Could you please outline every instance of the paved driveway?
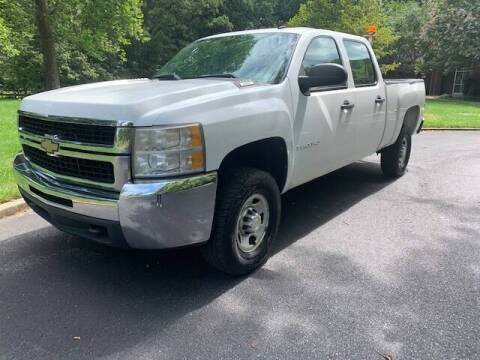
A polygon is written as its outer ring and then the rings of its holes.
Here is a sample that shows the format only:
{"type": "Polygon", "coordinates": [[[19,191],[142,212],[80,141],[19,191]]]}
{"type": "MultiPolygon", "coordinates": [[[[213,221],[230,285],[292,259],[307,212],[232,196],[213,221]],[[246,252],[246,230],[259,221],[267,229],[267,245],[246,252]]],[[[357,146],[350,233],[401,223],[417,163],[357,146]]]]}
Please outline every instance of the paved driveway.
{"type": "Polygon", "coordinates": [[[0,221],[0,359],[65,359],[69,358],[146,359],[276,358],[281,359],[381,359],[380,353],[393,355],[393,359],[477,359],[480,355],[480,132],[427,132],[414,138],[414,148],[408,174],[396,181],[387,181],[381,175],[378,158],[373,156],[292,191],[284,197],[284,215],[279,238],[269,262],[260,270],[248,277],[233,279],[216,272],[204,264],[195,250],[167,252],[124,251],[105,248],[59,232],[31,213],[0,221]]]}

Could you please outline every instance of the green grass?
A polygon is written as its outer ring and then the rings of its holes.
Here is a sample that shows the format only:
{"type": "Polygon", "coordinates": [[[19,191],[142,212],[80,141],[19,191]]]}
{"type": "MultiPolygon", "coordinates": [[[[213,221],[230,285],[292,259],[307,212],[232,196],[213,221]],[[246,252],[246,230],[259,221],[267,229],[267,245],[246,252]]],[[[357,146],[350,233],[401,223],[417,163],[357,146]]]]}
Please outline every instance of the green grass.
{"type": "Polygon", "coordinates": [[[425,120],[424,127],[429,128],[480,128],[480,102],[473,102],[450,99],[427,99],[426,103],[424,116],[425,120]]]}
{"type": "Polygon", "coordinates": [[[19,197],[18,190],[13,178],[12,163],[13,157],[20,149],[17,130],[17,110],[20,104],[20,100],[6,100],[0,99],[0,203],[19,197]]]}

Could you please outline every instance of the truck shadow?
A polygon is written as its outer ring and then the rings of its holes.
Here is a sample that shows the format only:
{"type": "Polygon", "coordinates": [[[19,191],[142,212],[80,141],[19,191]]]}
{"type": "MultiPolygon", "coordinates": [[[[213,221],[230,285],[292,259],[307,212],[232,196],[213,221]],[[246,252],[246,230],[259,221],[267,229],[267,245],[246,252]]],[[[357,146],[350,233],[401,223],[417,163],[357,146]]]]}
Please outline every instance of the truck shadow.
{"type": "Polygon", "coordinates": [[[340,169],[287,192],[282,198],[282,220],[277,239],[271,252],[277,253],[297,240],[305,236],[345,211],[363,199],[381,190],[393,182],[383,176],[378,162],[367,161],[363,160],[340,169]]]}
{"type": "MultiPolygon", "coordinates": [[[[113,355],[147,341],[152,335],[161,336],[168,327],[188,315],[203,310],[212,303],[218,304],[218,298],[248,278],[232,278],[215,271],[203,262],[196,249],[164,252],[152,251],[129,251],[106,248],[59,232],[50,226],[0,242],[0,282],[2,290],[0,312],[0,349],[7,358],[66,358],[73,354],[75,358],[89,358],[113,355]]],[[[283,217],[279,238],[274,247],[273,254],[277,253],[346,210],[359,201],[382,189],[390,183],[383,178],[378,163],[361,161],[291,191],[284,196],[283,217]]]]}

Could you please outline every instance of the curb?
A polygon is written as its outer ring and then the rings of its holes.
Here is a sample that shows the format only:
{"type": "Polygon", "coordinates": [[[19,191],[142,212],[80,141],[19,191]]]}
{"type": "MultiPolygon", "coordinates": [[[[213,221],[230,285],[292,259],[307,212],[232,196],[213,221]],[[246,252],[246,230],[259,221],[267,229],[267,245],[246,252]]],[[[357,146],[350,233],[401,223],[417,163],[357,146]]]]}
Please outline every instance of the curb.
{"type": "Polygon", "coordinates": [[[25,203],[23,199],[19,199],[12,201],[2,204],[0,204],[0,219],[9,216],[16,214],[16,213],[27,209],[28,207],[29,206],[25,203]]]}
{"type": "Polygon", "coordinates": [[[423,132],[424,131],[480,131],[480,128],[427,128],[423,127],[421,131],[423,132]]]}

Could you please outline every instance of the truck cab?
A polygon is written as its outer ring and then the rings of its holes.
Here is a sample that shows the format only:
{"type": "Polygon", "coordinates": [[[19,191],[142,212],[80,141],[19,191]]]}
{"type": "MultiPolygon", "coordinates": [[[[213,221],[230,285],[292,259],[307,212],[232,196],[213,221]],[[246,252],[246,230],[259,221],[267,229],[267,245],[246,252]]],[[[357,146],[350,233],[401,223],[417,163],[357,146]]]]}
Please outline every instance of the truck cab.
{"type": "Polygon", "coordinates": [[[293,188],[376,152],[381,154],[381,167],[387,177],[400,177],[406,172],[411,149],[411,138],[421,127],[425,95],[423,80],[410,79],[390,81],[384,80],[370,43],[362,37],[324,30],[305,28],[285,28],[243,31],[212,36],[198,40],[184,48],[150,79],[122,80],[75,86],[37,94],[24,99],[19,110],[19,131],[22,150],[14,160],[14,170],[21,194],[35,211],[61,230],[112,246],[148,249],[161,249],[197,245],[210,264],[230,274],[242,274],[256,269],[266,261],[280,222],[281,194],[293,188]]]}

